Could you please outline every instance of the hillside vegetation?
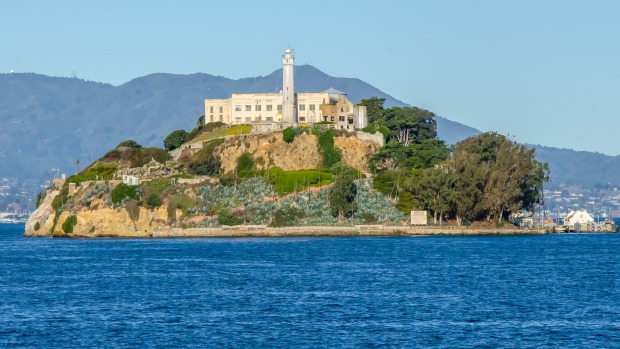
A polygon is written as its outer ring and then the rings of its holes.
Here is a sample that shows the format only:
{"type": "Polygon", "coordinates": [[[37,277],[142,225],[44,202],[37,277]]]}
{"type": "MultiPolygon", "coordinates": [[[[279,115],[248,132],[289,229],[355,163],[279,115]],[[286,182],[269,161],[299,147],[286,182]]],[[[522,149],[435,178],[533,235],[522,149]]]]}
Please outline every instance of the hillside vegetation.
{"type": "Polygon", "coordinates": [[[274,226],[381,224],[405,224],[410,210],[428,210],[437,224],[449,219],[459,225],[480,220],[501,225],[511,214],[521,210],[530,210],[541,201],[542,183],[548,179],[548,168],[534,159],[534,151],[495,133],[487,133],[469,138],[450,148],[438,138],[435,115],[429,111],[413,107],[383,108],[384,99],[372,98],[361,102],[369,110],[369,125],[363,130],[365,139],[381,139],[382,148],[370,140],[362,140],[357,133],[331,129],[328,125],[290,127],[280,132],[252,135],[250,125],[229,126],[219,123],[204,124],[204,118],[198,118],[198,124],[192,131],[174,130],[163,141],[169,152],[160,148],[146,148],[133,140],[124,141],[82,171],[46,192],[54,197],[50,202],[42,194],[36,202],[48,204],[48,216],[36,213],[36,222],[28,222],[42,234],[88,236],[101,229],[105,232],[122,230],[122,224],[133,226],[136,232],[153,230],[154,225],[176,227],[211,227],[225,225],[253,224],[274,226]],[[120,183],[120,178],[140,178],[140,184],[120,183]],[[108,222],[103,228],[102,219],[108,222]]]}

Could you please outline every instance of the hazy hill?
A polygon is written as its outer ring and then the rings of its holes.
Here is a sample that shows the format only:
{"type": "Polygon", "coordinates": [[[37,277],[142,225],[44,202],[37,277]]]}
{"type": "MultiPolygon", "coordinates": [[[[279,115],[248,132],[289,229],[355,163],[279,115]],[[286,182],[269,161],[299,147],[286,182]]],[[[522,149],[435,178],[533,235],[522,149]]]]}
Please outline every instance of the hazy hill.
{"type": "MultiPolygon", "coordinates": [[[[9,176],[25,179],[47,179],[51,169],[58,168],[70,175],[76,171],[75,161],[79,158],[81,168],[90,163],[123,140],[133,139],[146,146],[162,146],[162,139],[173,130],[181,128],[188,130],[194,127],[197,117],[203,114],[203,99],[208,98],[227,98],[234,92],[278,92],[281,88],[283,70],[279,69],[266,76],[235,80],[207,74],[175,75],[171,74],[153,74],[138,78],[119,86],[68,78],[60,78],[34,74],[0,74],[0,172],[0,177],[9,176]]],[[[544,147],[538,147],[539,159],[551,163],[553,182],[568,181],[582,184],[615,183],[612,175],[620,166],[620,158],[591,153],[544,147]]],[[[356,78],[338,78],[330,76],[309,65],[295,66],[296,90],[302,92],[321,91],[331,87],[347,92],[353,103],[374,96],[386,98],[386,107],[405,106],[403,102],[356,78]]],[[[451,144],[478,133],[478,130],[438,116],[439,137],[451,144]]]]}
{"type": "MultiPolygon", "coordinates": [[[[203,99],[208,98],[227,98],[234,92],[275,92],[280,90],[282,81],[282,69],[263,77],[234,80],[207,74],[176,75],[170,74],[153,74],[135,79],[119,86],[115,86],[72,78],[58,78],[35,74],[0,74],[0,176],[16,176],[20,178],[43,178],[50,169],[59,168],[64,172],[73,173],[76,169],[75,163],[78,158],[82,167],[103,154],[122,140],[133,139],[144,145],[161,146],[163,138],[172,130],[183,128],[188,130],[194,127],[197,117],[203,114],[203,99]]],[[[358,79],[330,77],[310,65],[296,67],[296,90],[301,91],[321,91],[331,87],[346,91],[354,102],[373,96],[386,98],[386,106],[402,106],[406,104],[358,79]]],[[[439,119],[440,127],[449,130],[447,138],[460,137],[463,127],[444,119],[439,119]]]]}
{"type": "Polygon", "coordinates": [[[544,162],[548,163],[551,169],[552,187],[562,183],[590,187],[597,185],[607,185],[618,186],[620,183],[616,174],[620,172],[620,156],[610,156],[598,153],[557,148],[535,145],[538,160],[544,162]]]}

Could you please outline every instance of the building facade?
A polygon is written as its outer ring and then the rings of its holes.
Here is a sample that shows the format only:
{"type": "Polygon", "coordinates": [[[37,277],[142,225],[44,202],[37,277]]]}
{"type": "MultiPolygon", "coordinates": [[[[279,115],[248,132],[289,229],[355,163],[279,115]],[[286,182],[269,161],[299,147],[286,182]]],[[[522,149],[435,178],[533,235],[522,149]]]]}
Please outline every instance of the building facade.
{"type": "Polygon", "coordinates": [[[205,123],[214,122],[222,122],[228,124],[249,124],[259,129],[266,130],[282,129],[292,125],[307,125],[322,122],[334,128],[353,131],[367,126],[366,106],[355,106],[347,97],[346,93],[331,88],[322,92],[313,92],[295,93],[294,86],[294,52],[289,47],[283,56],[283,88],[281,93],[232,94],[230,98],[224,99],[205,99],[205,123]]]}

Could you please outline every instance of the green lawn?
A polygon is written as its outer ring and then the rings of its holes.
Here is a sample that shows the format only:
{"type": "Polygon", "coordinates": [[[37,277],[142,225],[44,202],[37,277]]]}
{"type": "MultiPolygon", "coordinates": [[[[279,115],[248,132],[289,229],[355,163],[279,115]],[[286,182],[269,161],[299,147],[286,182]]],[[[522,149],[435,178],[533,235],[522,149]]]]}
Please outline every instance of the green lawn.
{"type": "Polygon", "coordinates": [[[251,126],[247,125],[237,125],[227,128],[222,128],[209,132],[202,134],[195,138],[191,142],[193,143],[198,142],[202,142],[233,135],[247,134],[251,132],[251,126]]]}
{"type": "Polygon", "coordinates": [[[284,171],[278,168],[269,170],[269,180],[273,185],[278,195],[286,195],[298,191],[296,192],[302,191],[309,187],[317,187],[333,183],[332,174],[324,170],[321,171],[317,170],[284,171]]]}

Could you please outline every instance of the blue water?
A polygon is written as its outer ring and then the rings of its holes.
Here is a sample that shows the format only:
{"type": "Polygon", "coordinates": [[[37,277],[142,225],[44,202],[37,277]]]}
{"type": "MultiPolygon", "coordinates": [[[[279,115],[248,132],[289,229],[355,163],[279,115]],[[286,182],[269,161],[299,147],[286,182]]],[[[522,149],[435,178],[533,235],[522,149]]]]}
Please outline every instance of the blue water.
{"type": "Polygon", "coordinates": [[[196,347],[271,348],[486,347],[529,348],[547,347],[570,348],[620,348],[620,235],[564,235],[495,237],[293,238],[123,240],[113,239],[91,240],[73,239],[21,238],[23,225],[0,225],[0,347],[36,347],[45,348],[98,347],[177,348],[196,347]]]}

